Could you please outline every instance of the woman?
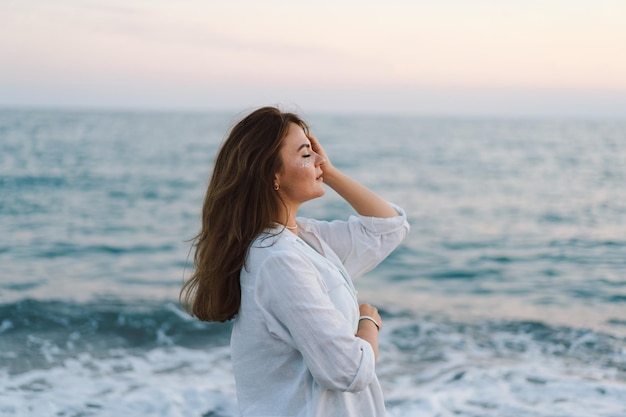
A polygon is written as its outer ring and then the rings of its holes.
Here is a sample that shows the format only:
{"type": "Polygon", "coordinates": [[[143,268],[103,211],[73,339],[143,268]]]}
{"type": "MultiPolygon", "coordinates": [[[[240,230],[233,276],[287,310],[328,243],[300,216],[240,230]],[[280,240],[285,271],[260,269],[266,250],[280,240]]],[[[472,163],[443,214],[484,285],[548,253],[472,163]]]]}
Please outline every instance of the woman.
{"type": "Polygon", "coordinates": [[[271,416],[378,417],[386,415],[381,389],[375,373],[381,319],[376,308],[367,304],[358,304],[351,277],[358,277],[375,267],[402,241],[409,229],[404,212],[347,176],[333,166],[316,138],[309,134],[307,125],[296,115],[268,107],[254,111],[235,126],[219,151],[204,202],[201,230],[195,244],[195,272],[181,292],[191,314],[204,321],[223,321],[235,318],[231,340],[232,361],[241,416],[271,416]],[[295,217],[301,204],[324,194],[324,183],[331,187],[360,214],[345,221],[325,222],[295,217]]]}

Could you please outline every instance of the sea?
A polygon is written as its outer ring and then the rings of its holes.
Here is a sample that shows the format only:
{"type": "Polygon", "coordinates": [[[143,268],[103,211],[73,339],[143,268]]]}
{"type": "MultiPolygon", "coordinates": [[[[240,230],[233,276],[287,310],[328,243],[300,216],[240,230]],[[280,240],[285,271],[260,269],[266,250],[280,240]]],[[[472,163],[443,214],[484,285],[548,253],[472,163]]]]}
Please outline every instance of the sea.
{"type": "MultiPolygon", "coordinates": [[[[311,113],[300,110],[336,167],[405,209],[412,229],[403,244],[375,269],[355,282],[361,301],[376,305],[384,318],[377,369],[390,417],[626,417],[626,120],[420,117],[397,115],[311,113]]],[[[186,315],[177,299],[182,282],[193,271],[191,240],[199,230],[201,206],[216,152],[231,127],[245,111],[198,112],[1,109],[0,114],[0,416],[94,416],[229,417],[239,415],[229,349],[231,323],[202,323],[186,315]]],[[[325,196],[302,206],[299,215],[321,219],[347,219],[354,211],[329,188],[325,196]]]]}

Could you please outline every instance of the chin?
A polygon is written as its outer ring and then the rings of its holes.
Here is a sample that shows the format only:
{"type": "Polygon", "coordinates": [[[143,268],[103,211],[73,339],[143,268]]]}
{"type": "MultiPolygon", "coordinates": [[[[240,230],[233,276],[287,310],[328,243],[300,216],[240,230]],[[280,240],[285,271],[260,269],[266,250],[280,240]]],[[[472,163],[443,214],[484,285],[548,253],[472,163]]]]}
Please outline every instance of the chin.
{"type": "Polygon", "coordinates": [[[325,195],[325,190],[323,189],[321,190],[315,195],[310,199],[315,199],[321,197],[325,195]]]}

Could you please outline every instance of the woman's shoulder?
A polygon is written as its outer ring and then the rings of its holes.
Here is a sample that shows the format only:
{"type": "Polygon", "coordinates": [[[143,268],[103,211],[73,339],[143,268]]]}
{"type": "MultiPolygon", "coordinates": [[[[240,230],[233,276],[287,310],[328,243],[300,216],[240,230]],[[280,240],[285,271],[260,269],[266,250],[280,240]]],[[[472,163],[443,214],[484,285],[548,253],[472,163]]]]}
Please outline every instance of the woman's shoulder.
{"type": "Polygon", "coordinates": [[[293,241],[297,240],[297,237],[286,230],[282,231],[279,229],[268,229],[256,237],[250,245],[248,252],[248,260],[258,260],[258,258],[266,258],[285,251],[289,252],[293,250],[293,241]]]}
{"type": "Polygon", "coordinates": [[[254,276],[264,271],[276,271],[285,269],[296,270],[310,266],[310,260],[302,249],[303,243],[300,238],[288,231],[277,234],[271,234],[261,235],[251,244],[246,258],[245,267],[242,271],[242,275],[249,275],[254,276]]]}
{"type": "Polygon", "coordinates": [[[320,229],[326,228],[334,224],[345,223],[344,220],[335,219],[331,221],[329,220],[323,220],[312,218],[296,217],[296,222],[299,231],[319,233],[320,229]]]}

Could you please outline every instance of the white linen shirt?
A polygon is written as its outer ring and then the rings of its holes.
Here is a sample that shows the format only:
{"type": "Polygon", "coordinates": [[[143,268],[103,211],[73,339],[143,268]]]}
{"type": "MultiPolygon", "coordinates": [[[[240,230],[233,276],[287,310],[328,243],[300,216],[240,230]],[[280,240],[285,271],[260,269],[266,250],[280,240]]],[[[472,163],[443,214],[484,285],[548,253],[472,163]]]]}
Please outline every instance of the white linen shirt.
{"type": "Polygon", "coordinates": [[[373,349],[368,342],[355,336],[358,325],[359,309],[355,291],[350,277],[359,277],[379,264],[405,237],[409,229],[404,210],[394,206],[400,215],[386,219],[352,215],[348,221],[327,222],[301,218],[297,219],[299,237],[281,227],[268,230],[253,242],[240,275],[241,289],[241,306],[234,323],[231,339],[231,352],[240,412],[242,416],[269,417],[351,417],[386,417],[382,391],[375,373],[375,359],[373,349]]]}

